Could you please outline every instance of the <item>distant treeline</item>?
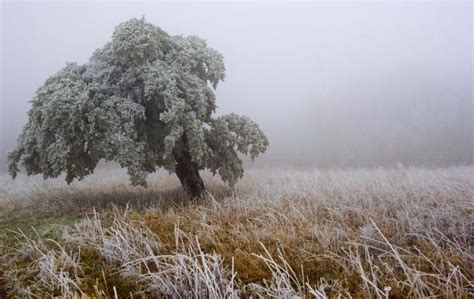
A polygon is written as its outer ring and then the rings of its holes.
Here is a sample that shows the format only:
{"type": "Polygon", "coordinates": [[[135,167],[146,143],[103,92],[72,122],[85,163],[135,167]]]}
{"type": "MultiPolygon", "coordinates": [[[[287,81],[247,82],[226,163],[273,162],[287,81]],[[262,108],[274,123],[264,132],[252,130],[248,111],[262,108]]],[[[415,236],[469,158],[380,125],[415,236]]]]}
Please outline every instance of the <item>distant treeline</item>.
{"type": "Polygon", "coordinates": [[[441,101],[431,99],[412,101],[371,101],[337,105],[319,105],[316,100],[313,109],[308,110],[294,126],[300,129],[293,132],[284,131],[282,135],[270,136],[270,146],[267,154],[256,162],[261,165],[291,165],[297,167],[319,167],[324,168],[385,166],[400,163],[407,165],[440,166],[456,164],[472,164],[474,160],[473,149],[473,133],[472,100],[465,98],[441,101]]]}

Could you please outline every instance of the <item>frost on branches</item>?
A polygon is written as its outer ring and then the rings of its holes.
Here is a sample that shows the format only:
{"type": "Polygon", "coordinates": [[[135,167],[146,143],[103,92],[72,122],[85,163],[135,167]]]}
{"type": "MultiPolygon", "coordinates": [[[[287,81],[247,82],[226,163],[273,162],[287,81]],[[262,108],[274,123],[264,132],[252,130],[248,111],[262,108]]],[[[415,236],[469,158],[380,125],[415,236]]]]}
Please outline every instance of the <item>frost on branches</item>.
{"type": "Polygon", "coordinates": [[[218,174],[232,186],[243,174],[242,162],[237,153],[249,155],[252,159],[267,149],[268,141],[258,125],[246,117],[232,114],[215,118],[211,117],[216,108],[214,89],[224,79],[225,71],[222,54],[206,46],[205,41],[197,37],[172,36],[142,19],[132,19],[117,26],[109,43],[94,52],[89,62],[83,65],[71,63],[50,78],[38,90],[33,98],[28,121],[19,137],[16,149],[9,153],[9,172],[15,178],[20,163],[29,175],[42,173],[44,178],[57,177],[64,172],[68,183],[92,173],[100,160],[115,161],[127,169],[133,185],[146,185],[147,175],[161,167],[176,173],[187,193],[194,198],[201,196],[205,189],[198,171],[207,168],[218,174]]]}

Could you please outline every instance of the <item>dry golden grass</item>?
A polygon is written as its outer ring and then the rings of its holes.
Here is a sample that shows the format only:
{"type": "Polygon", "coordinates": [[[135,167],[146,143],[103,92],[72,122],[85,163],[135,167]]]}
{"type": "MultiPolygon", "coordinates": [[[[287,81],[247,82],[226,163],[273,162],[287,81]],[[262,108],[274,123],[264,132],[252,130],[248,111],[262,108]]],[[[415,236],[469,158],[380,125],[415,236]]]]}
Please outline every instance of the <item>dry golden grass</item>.
{"type": "Polygon", "coordinates": [[[33,209],[63,215],[87,215],[74,224],[64,221],[66,225],[38,233],[17,232],[13,248],[4,248],[3,265],[11,296],[38,297],[61,296],[70,298],[93,297],[159,297],[182,298],[294,297],[411,298],[431,297],[452,298],[469,298],[474,291],[474,166],[436,169],[408,168],[326,171],[249,170],[233,192],[215,178],[205,174],[210,196],[199,203],[188,202],[174,177],[162,173],[153,178],[149,188],[131,188],[121,173],[112,176],[105,171],[69,187],[58,181],[42,182],[33,180],[13,183],[4,179],[2,195],[9,206],[10,214],[33,209]]]}

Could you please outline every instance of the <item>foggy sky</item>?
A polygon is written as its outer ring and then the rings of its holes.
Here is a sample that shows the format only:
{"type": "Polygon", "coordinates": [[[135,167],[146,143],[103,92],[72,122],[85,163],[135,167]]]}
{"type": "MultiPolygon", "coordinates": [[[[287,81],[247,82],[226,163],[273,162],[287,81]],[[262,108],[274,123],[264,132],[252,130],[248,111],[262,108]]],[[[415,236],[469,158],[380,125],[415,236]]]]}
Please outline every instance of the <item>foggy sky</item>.
{"type": "Polygon", "coordinates": [[[218,115],[232,112],[248,115],[259,124],[270,140],[270,150],[257,162],[265,164],[291,163],[318,166],[362,166],[398,162],[449,163],[472,162],[472,2],[446,2],[437,3],[424,2],[406,3],[378,2],[344,3],[136,3],[91,2],[69,3],[22,3],[4,2],[2,7],[0,133],[0,154],[4,163],[4,154],[14,146],[15,140],[26,120],[31,98],[44,81],[68,62],[85,63],[95,49],[101,47],[110,40],[115,25],[132,17],[142,17],[171,34],[197,35],[207,40],[209,46],[223,53],[226,67],[226,80],[217,87],[218,115]]]}

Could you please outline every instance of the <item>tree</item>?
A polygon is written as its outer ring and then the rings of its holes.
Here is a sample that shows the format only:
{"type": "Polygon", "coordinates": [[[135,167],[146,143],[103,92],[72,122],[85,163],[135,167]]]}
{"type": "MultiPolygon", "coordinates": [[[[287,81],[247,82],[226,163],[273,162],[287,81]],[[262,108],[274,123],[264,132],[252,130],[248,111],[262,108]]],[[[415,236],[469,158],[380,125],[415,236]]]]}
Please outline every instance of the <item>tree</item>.
{"type": "Polygon", "coordinates": [[[253,159],[268,148],[268,140],[257,124],[246,117],[233,114],[213,118],[216,107],[214,90],[224,78],[225,72],[222,55],[206,45],[205,41],[195,36],[172,36],[142,18],[126,21],[116,27],[111,40],[102,48],[95,51],[89,61],[82,65],[70,63],[50,78],[37,90],[28,113],[28,121],[19,137],[17,146],[9,155],[9,170],[12,177],[16,177],[20,163],[29,175],[42,173],[45,178],[57,177],[65,171],[68,184],[75,179],[79,180],[92,173],[100,160],[115,161],[128,170],[132,185],[146,185],[147,175],[161,167],[176,173],[186,192],[193,198],[201,197],[206,189],[198,171],[208,168],[232,186],[243,176],[242,162],[238,153],[249,155],[253,159]]]}

